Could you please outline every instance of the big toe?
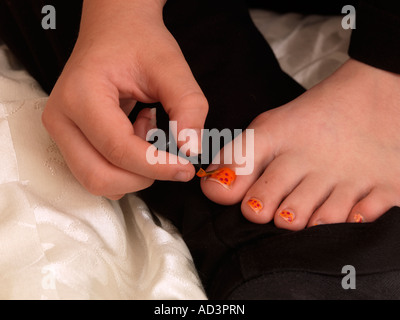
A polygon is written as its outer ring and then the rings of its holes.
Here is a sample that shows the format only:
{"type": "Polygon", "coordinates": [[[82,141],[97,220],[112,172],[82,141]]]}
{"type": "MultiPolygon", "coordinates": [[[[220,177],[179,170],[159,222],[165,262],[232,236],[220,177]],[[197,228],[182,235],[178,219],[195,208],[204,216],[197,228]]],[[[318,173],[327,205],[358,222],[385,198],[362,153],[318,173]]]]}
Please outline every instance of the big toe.
{"type": "Polygon", "coordinates": [[[232,205],[241,202],[249,189],[256,182],[267,166],[273,160],[277,144],[278,139],[273,139],[270,134],[265,132],[266,124],[260,120],[256,119],[243,133],[239,135],[222,149],[214,160],[212,165],[207,168],[207,172],[213,171],[213,173],[203,178],[201,182],[201,187],[203,192],[210,200],[223,205],[232,205]],[[271,143],[274,141],[275,145],[271,143]]]}

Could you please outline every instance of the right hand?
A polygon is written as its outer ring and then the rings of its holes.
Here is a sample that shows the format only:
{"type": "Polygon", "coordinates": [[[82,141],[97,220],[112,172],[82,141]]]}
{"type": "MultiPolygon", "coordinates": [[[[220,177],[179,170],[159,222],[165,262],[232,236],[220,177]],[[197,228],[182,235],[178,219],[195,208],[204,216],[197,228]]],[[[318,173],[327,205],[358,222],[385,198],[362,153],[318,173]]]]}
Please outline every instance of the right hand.
{"type": "Polygon", "coordinates": [[[148,110],[141,112],[133,126],[127,117],[137,101],[148,103],[161,102],[172,121],[178,121],[178,131],[185,129],[202,130],[208,111],[208,103],[194,77],[176,41],[164,25],[162,17],[162,8],[165,1],[155,0],[110,1],[106,0],[85,0],[80,33],[73,52],[51,94],[43,114],[44,125],[58,146],[74,176],[92,194],[105,196],[113,200],[119,199],[127,193],[138,191],[149,187],[155,180],[188,181],[192,179],[195,173],[192,164],[151,165],[146,160],[146,151],[150,145],[145,139],[146,131],[154,127],[154,120],[148,110]]]}

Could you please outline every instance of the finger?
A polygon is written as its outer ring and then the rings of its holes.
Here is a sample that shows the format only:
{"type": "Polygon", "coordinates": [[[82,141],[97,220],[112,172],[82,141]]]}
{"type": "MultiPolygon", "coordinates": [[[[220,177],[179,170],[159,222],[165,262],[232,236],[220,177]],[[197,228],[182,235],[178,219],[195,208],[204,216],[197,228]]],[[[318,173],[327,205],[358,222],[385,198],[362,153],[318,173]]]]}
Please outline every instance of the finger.
{"type": "Polygon", "coordinates": [[[104,196],[110,200],[117,201],[122,199],[125,195],[115,195],[111,196],[104,196]]]}
{"type": "Polygon", "coordinates": [[[150,130],[157,128],[156,115],[156,108],[148,109],[150,108],[146,108],[142,110],[141,110],[138,115],[133,125],[134,131],[137,136],[144,140],[146,140],[147,134],[150,130]]]}
{"type": "Polygon", "coordinates": [[[130,99],[120,99],[120,106],[122,110],[123,110],[127,117],[131,113],[135,106],[137,102],[136,100],[130,99]]]}
{"type": "Polygon", "coordinates": [[[189,141],[189,145],[194,153],[201,153],[201,131],[204,127],[205,120],[208,113],[208,102],[200,87],[195,79],[193,74],[183,55],[178,47],[174,47],[168,52],[163,52],[162,63],[153,65],[149,73],[149,82],[161,103],[168,114],[171,121],[177,121],[177,134],[181,133],[181,139],[176,138],[179,146],[185,143],[185,132],[181,131],[188,129],[195,131],[197,137],[197,141],[189,141]]]}
{"type": "Polygon", "coordinates": [[[81,105],[86,107],[75,108],[75,111],[69,115],[92,145],[101,155],[115,166],[134,173],[153,179],[161,180],[184,181],[189,181],[194,175],[194,170],[192,166],[173,155],[155,151],[153,146],[135,134],[133,127],[131,123],[119,106],[118,99],[114,98],[119,95],[107,93],[107,88],[105,88],[102,95],[89,94],[82,100],[81,105]]]}
{"type": "Polygon", "coordinates": [[[68,119],[62,116],[58,116],[57,119],[52,119],[57,121],[55,126],[48,125],[45,127],[52,127],[49,131],[53,133],[53,139],[58,146],[68,166],[73,174],[82,185],[91,193],[95,195],[122,195],[144,189],[152,185],[153,180],[143,176],[124,170],[113,165],[102,157],[93,147],[78,128],[68,119]]]}

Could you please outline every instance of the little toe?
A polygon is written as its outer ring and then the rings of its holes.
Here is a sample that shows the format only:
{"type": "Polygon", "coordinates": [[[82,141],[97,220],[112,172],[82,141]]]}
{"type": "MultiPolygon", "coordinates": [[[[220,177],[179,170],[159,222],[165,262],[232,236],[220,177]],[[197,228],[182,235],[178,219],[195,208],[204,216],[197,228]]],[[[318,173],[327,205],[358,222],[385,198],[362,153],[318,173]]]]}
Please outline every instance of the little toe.
{"type": "Polygon", "coordinates": [[[352,223],[360,223],[373,222],[393,207],[398,205],[392,200],[396,198],[391,196],[393,193],[383,188],[375,188],[364,198],[355,205],[352,210],[348,217],[347,222],[352,223]]]}
{"type": "Polygon", "coordinates": [[[310,220],[308,225],[309,227],[314,226],[320,225],[331,224],[343,223],[347,221],[349,214],[356,203],[362,198],[363,194],[361,191],[355,191],[360,190],[353,186],[347,185],[337,185],[324,203],[316,211],[312,216],[310,220]]]}

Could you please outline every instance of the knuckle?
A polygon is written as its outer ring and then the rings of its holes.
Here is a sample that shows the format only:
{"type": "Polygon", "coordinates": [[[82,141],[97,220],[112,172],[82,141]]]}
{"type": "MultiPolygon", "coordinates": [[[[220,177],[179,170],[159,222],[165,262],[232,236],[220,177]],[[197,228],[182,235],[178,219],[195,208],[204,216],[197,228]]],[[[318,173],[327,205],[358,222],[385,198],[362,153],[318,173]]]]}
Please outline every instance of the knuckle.
{"type": "Polygon", "coordinates": [[[105,146],[105,153],[104,155],[108,161],[119,167],[122,167],[122,165],[126,156],[127,152],[127,146],[123,143],[114,140],[110,140],[105,146]]]}
{"type": "Polygon", "coordinates": [[[110,184],[108,180],[104,174],[100,174],[95,170],[90,170],[86,175],[84,178],[82,183],[85,189],[89,191],[92,194],[96,196],[103,196],[110,193],[107,191],[110,184]]]}
{"type": "Polygon", "coordinates": [[[196,112],[200,113],[202,115],[206,116],[209,110],[209,104],[207,99],[202,92],[195,92],[189,94],[185,96],[181,99],[181,104],[189,107],[193,105],[196,110],[196,112]]]}
{"type": "MultiPolygon", "coordinates": [[[[111,187],[115,181],[111,181],[111,178],[109,178],[105,175],[99,174],[93,171],[86,176],[82,184],[85,189],[90,193],[96,196],[104,196],[112,200],[119,200],[126,194],[120,194],[109,196],[114,192],[111,187]]],[[[137,192],[141,190],[147,189],[153,185],[155,181],[151,179],[143,179],[140,181],[135,181],[131,187],[131,190],[129,190],[129,186],[122,192],[128,193],[137,192]]]]}

